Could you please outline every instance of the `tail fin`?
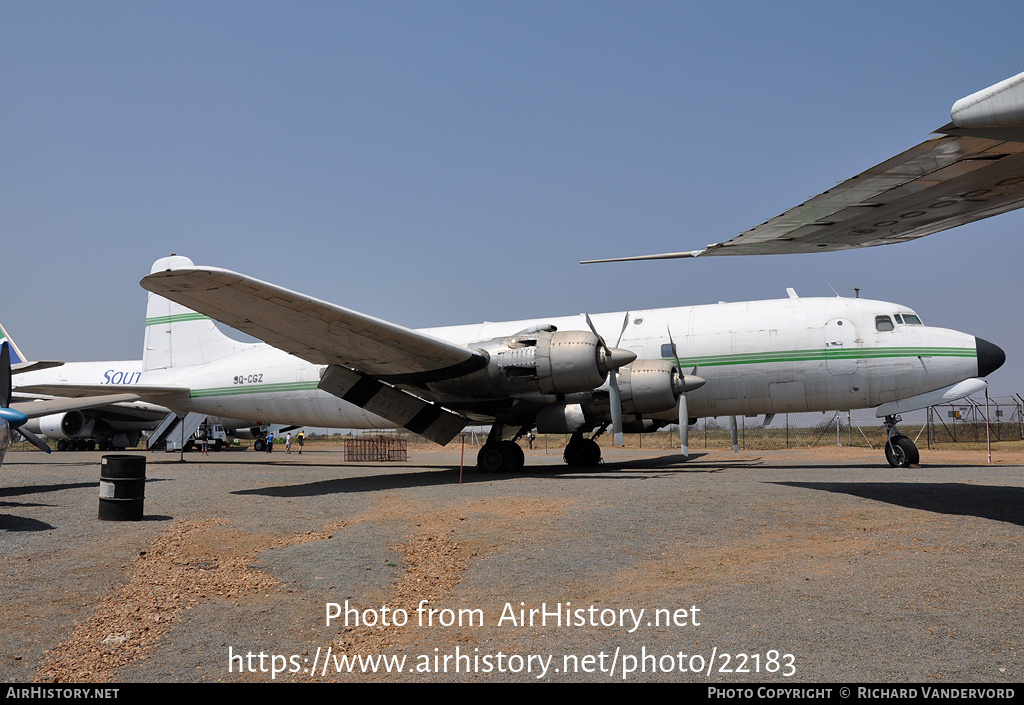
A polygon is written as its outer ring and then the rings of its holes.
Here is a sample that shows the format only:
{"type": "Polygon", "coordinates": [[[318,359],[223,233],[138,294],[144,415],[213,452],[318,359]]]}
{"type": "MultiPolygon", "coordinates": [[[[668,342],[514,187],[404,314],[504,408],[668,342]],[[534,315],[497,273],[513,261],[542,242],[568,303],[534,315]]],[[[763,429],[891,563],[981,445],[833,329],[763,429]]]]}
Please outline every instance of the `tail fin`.
{"type": "MultiPolygon", "coordinates": [[[[254,345],[233,340],[220,331],[211,319],[160,296],[150,293],[147,306],[145,343],[143,353],[142,371],[200,365],[250,349],[254,345]]],[[[156,261],[151,269],[151,273],[165,270],[191,267],[194,263],[187,257],[173,255],[156,261]]]]}
{"type": "Polygon", "coordinates": [[[6,340],[10,349],[10,363],[14,365],[25,361],[26,359],[16,344],[0,323],[0,344],[6,340]]]}

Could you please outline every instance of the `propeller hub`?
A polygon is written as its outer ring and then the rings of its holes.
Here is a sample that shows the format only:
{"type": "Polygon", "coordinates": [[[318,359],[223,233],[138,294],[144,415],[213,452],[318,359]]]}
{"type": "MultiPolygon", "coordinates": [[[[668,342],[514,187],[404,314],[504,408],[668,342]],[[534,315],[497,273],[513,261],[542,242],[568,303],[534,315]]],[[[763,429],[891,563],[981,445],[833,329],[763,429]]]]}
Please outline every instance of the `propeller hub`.
{"type": "Polygon", "coordinates": [[[676,394],[681,394],[695,390],[703,386],[707,381],[700,376],[687,374],[677,374],[674,380],[674,385],[676,394]]]}
{"type": "Polygon", "coordinates": [[[28,421],[28,417],[23,413],[15,409],[4,407],[0,408],[0,419],[6,420],[12,429],[17,429],[28,421]]]}
{"type": "Polygon", "coordinates": [[[629,350],[618,348],[606,348],[600,350],[598,362],[599,368],[602,373],[606,374],[612,370],[616,370],[632,362],[637,359],[637,354],[629,350]]]}

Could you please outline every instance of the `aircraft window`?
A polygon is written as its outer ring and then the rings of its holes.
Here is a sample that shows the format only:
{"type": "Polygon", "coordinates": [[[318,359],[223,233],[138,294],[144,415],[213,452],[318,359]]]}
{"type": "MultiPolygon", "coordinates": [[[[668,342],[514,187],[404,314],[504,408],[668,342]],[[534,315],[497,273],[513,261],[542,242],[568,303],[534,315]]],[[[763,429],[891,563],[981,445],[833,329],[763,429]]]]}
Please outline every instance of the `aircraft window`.
{"type": "Polygon", "coordinates": [[[876,316],[876,331],[890,331],[894,330],[894,325],[891,318],[885,314],[881,316],[876,316]]]}
{"type": "Polygon", "coordinates": [[[896,323],[902,325],[904,322],[902,315],[897,313],[894,316],[896,323]]]}
{"type": "Polygon", "coordinates": [[[911,314],[904,314],[903,317],[905,323],[909,325],[923,325],[920,319],[917,315],[911,314]]]}
{"type": "Polygon", "coordinates": [[[675,355],[674,344],[661,344],[661,357],[665,358],[674,357],[675,355]]]}

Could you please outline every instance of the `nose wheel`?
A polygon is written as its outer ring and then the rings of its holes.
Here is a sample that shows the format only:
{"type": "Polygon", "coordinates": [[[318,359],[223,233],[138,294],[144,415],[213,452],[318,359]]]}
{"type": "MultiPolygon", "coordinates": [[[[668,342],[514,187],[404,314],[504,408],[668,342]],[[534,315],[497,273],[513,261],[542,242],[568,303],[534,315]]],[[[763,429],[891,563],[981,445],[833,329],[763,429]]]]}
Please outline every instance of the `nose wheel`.
{"type": "Polygon", "coordinates": [[[895,468],[904,468],[919,464],[920,457],[918,448],[914,442],[896,429],[896,425],[902,418],[898,416],[888,416],[884,419],[887,430],[887,440],[885,446],[885,456],[890,465],[895,468]]]}

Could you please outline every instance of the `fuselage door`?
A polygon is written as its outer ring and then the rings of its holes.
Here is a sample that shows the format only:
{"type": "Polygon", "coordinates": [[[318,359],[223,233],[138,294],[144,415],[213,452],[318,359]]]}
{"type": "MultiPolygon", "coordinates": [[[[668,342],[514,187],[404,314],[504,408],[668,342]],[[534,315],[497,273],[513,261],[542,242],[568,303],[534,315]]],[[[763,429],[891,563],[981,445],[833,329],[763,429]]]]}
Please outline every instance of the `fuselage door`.
{"type": "Polygon", "coordinates": [[[850,375],[856,373],[858,364],[857,357],[860,352],[856,341],[857,337],[855,327],[849,319],[841,318],[836,318],[829,321],[825,327],[825,345],[826,363],[829,373],[833,375],[850,375]]]}

